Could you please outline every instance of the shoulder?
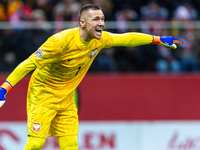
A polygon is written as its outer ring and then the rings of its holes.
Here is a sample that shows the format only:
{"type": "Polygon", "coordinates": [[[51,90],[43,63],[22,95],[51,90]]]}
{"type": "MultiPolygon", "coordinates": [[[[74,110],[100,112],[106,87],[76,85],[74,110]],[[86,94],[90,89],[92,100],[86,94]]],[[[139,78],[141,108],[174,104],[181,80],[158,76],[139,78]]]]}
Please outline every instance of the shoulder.
{"type": "Polygon", "coordinates": [[[107,31],[103,31],[102,34],[101,40],[104,41],[104,42],[112,39],[112,33],[111,33],[107,31]]]}
{"type": "Polygon", "coordinates": [[[101,46],[104,48],[112,45],[113,41],[112,33],[111,33],[107,31],[103,31],[102,34],[101,39],[100,40],[103,45],[101,46]]]}
{"type": "Polygon", "coordinates": [[[74,28],[70,29],[67,29],[57,33],[53,35],[48,39],[51,41],[53,42],[51,43],[59,43],[60,46],[64,48],[74,37],[76,35],[78,28],[74,28]]]}
{"type": "Polygon", "coordinates": [[[112,37],[112,33],[111,33],[107,31],[103,31],[102,36],[104,38],[111,38],[112,37]]]}
{"type": "Polygon", "coordinates": [[[78,28],[73,28],[71,29],[67,29],[57,33],[52,36],[54,38],[58,40],[69,38],[75,36],[76,32],[77,32],[78,28]]]}

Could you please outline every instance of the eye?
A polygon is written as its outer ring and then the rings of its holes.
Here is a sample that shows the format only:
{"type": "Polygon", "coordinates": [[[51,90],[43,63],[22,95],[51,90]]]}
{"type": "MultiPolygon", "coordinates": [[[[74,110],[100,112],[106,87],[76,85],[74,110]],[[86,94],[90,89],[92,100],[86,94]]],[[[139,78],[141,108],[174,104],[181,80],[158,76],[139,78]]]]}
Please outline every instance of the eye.
{"type": "Polygon", "coordinates": [[[100,20],[97,18],[92,19],[95,21],[100,20]]]}

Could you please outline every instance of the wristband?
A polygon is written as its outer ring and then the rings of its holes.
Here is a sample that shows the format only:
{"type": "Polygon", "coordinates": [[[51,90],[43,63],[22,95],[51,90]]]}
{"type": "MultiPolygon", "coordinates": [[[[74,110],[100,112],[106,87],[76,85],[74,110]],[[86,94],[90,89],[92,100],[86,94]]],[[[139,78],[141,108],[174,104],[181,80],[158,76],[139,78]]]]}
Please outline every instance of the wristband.
{"type": "Polygon", "coordinates": [[[160,37],[158,36],[153,36],[153,40],[152,44],[160,44],[161,42],[160,37]]]}
{"type": "Polygon", "coordinates": [[[7,92],[12,89],[12,88],[11,84],[7,81],[5,81],[2,85],[1,87],[7,90],[7,92]]]}

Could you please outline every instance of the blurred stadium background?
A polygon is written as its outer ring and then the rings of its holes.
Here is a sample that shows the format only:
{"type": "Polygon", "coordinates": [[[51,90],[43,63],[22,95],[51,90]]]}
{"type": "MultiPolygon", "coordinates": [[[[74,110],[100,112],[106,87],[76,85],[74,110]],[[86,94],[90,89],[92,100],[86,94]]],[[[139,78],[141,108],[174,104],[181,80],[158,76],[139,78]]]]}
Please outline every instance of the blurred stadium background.
{"type": "MultiPolygon", "coordinates": [[[[103,49],[99,54],[95,60],[86,76],[78,88],[79,100],[79,116],[80,120],[79,135],[79,150],[200,150],[200,113],[199,109],[200,103],[199,99],[200,95],[200,78],[199,74],[200,64],[200,51],[199,47],[200,39],[200,24],[199,20],[200,0],[163,0],[161,1],[151,0],[46,0],[0,0],[0,81],[3,83],[11,71],[22,61],[35,51],[51,35],[65,29],[78,26],[77,17],[77,12],[81,6],[87,3],[95,3],[102,7],[106,17],[106,23],[105,30],[116,33],[133,32],[141,32],[156,35],[171,35],[184,40],[185,44],[181,45],[179,44],[177,49],[169,51],[164,47],[155,45],[151,45],[129,48],[122,47],[103,49]]],[[[12,89],[7,96],[7,100],[4,106],[0,110],[0,150],[19,150],[23,149],[27,138],[26,131],[26,95],[29,79],[31,74],[29,74],[12,89]]],[[[48,138],[42,150],[58,150],[59,148],[56,138],[48,138]]]]}

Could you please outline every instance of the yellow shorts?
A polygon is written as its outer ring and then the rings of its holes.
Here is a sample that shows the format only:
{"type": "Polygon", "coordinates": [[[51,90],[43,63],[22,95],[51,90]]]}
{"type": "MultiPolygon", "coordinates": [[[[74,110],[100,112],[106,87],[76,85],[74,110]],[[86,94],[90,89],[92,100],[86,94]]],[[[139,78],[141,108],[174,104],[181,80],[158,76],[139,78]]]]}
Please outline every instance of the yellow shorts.
{"type": "Polygon", "coordinates": [[[39,137],[46,138],[48,133],[48,136],[55,136],[57,137],[69,135],[78,135],[78,118],[77,111],[71,110],[56,110],[41,106],[30,103],[29,106],[29,108],[27,110],[28,117],[27,124],[27,129],[28,135],[39,137]]]}

